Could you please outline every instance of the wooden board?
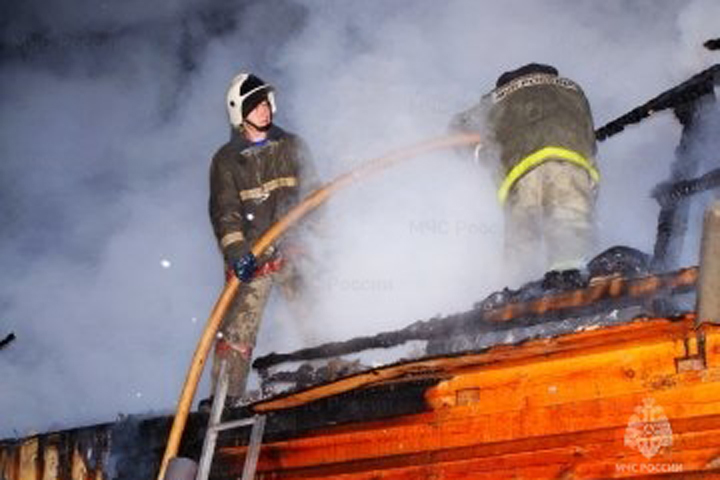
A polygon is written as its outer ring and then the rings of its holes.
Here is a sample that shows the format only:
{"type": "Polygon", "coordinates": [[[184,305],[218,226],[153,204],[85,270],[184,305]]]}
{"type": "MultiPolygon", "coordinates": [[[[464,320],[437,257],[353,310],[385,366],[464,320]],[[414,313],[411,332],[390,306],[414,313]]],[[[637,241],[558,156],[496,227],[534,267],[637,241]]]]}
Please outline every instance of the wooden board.
{"type": "Polygon", "coordinates": [[[512,363],[528,363],[539,357],[562,357],[581,351],[616,349],[628,344],[648,342],[660,338],[674,338],[681,341],[695,328],[693,315],[688,315],[674,322],[667,319],[640,319],[632,323],[609,328],[585,331],[569,335],[527,342],[521,346],[511,345],[495,347],[486,352],[424,359],[375,369],[301,391],[259,402],[251,406],[256,413],[264,413],[297,406],[323,398],[356,389],[397,379],[436,375],[440,377],[466,369],[481,367],[485,369],[492,368],[496,364],[508,365],[512,363]]]}
{"type": "MultiPolygon", "coordinates": [[[[655,319],[495,349],[480,354],[432,359],[381,369],[371,375],[360,375],[283,399],[275,407],[286,408],[356,386],[385,381],[420,372],[440,374],[445,378],[426,392],[427,412],[371,422],[361,422],[309,432],[292,439],[274,441],[263,445],[258,470],[262,478],[405,479],[513,479],[658,478],[720,478],[720,326],[706,325],[697,330],[692,315],[677,320],[655,319]],[[640,447],[625,443],[633,416],[646,412],[661,413],[641,425],[654,428],[666,419],[672,441],[646,459],[640,447]],[[681,369],[682,361],[697,355],[699,348],[706,357],[707,366],[681,369]],[[705,349],[696,341],[699,333],[704,337],[705,349]]],[[[229,447],[220,449],[212,479],[233,478],[244,457],[245,447],[229,447]]],[[[658,440],[660,436],[649,436],[648,441],[658,440]]]]}

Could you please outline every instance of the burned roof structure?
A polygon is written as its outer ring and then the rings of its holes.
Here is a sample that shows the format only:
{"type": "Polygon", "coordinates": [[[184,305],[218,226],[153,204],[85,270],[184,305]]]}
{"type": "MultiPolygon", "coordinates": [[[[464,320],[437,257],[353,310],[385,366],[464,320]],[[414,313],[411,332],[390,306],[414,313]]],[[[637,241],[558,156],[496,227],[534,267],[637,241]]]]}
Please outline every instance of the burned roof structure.
{"type": "MultiPolygon", "coordinates": [[[[717,234],[705,242],[701,265],[681,266],[679,256],[688,227],[689,203],[703,192],[720,189],[720,171],[717,158],[701,158],[689,148],[697,132],[697,116],[709,107],[718,115],[714,91],[720,80],[720,65],[715,65],[595,131],[602,142],[658,112],[671,109],[683,130],[670,177],[651,192],[660,207],[654,251],[645,253],[623,246],[612,247],[590,262],[583,282],[568,289],[553,288],[538,281],[493,293],[466,312],[418,321],[404,328],[287,353],[273,353],[254,360],[262,381],[261,397],[243,407],[224,412],[225,421],[263,418],[264,435],[257,440],[249,427],[226,431],[217,436],[217,447],[209,479],[252,478],[242,472],[249,461],[256,468],[255,478],[413,479],[418,478],[645,478],[656,475],[666,478],[716,478],[720,477],[720,323],[717,234]],[[388,349],[418,341],[422,351],[377,368],[341,357],[371,349],[388,349]]],[[[115,423],[0,442],[0,480],[47,479],[152,479],[157,471],[170,422],[168,417],[126,417],[115,423]]],[[[192,413],[181,447],[182,456],[198,459],[205,436],[208,414],[192,413]]],[[[710,224],[720,232],[720,210],[710,224]]]]}
{"type": "Polygon", "coordinates": [[[692,300],[682,296],[694,290],[698,272],[696,267],[677,270],[679,255],[687,230],[689,205],[695,195],[720,187],[720,168],[711,169],[698,175],[701,165],[719,165],[720,158],[702,158],[688,149],[697,133],[696,119],[703,109],[716,106],[714,88],[720,81],[720,63],[703,71],[596,130],[596,138],[602,142],[661,111],[671,110],[683,128],[681,142],[678,147],[670,178],[656,186],[651,194],[660,207],[654,252],[647,254],[625,246],[611,247],[588,263],[586,280],[568,292],[545,288],[542,281],[531,282],[516,290],[504,289],[477,303],[471,311],[414,323],[405,328],[282,354],[273,353],[256,359],[253,364],[262,378],[264,395],[274,392],[273,384],[291,384],[290,389],[302,388],[361,370],[359,361],[339,363],[335,357],[373,349],[395,347],[411,341],[427,341],[427,355],[467,353],[501,344],[521,343],[535,338],[556,336],[588,328],[596,328],[629,321],[636,315],[673,316],[692,308],[692,300]],[[324,359],[334,362],[316,368],[309,364],[301,365],[296,371],[270,373],[270,369],[281,364],[324,359]]]}

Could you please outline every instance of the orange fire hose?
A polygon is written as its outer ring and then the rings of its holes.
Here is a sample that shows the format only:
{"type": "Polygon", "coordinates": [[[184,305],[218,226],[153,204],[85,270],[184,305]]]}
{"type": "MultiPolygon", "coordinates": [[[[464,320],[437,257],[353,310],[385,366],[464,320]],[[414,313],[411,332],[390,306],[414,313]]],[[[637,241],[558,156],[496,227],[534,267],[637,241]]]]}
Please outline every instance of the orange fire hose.
{"type": "MultiPolygon", "coordinates": [[[[313,192],[293,208],[282,218],[268,229],[252,247],[253,254],[258,257],[273,243],[279,238],[296,222],[323,203],[337,191],[370,175],[378,172],[401,161],[435,150],[466,145],[474,145],[480,142],[480,136],[476,134],[455,134],[432,139],[366,162],[355,169],[339,177],[313,192]]],[[[221,322],[239,287],[239,280],[233,276],[226,284],[209,317],[195,351],[179,400],[157,480],[163,480],[170,460],[176,456],[194,396],[208,355],[221,322]]]]}

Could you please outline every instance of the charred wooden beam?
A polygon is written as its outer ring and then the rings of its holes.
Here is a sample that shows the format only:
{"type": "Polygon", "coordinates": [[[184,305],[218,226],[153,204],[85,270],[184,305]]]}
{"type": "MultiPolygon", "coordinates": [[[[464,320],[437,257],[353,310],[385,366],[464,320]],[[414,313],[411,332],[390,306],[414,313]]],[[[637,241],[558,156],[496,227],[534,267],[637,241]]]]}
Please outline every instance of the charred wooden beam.
{"type": "MultiPolygon", "coordinates": [[[[409,379],[340,392],[336,395],[318,399],[317,401],[270,413],[267,418],[264,437],[264,441],[286,440],[301,436],[307,431],[330,426],[358,422],[370,422],[393,417],[421,413],[429,410],[424,395],[425,391],[438,383],[439,378],[425,378],[409,379]]],[[[218,439],[219,448],[231,445],[244,445],[248,443],[250,429],[246,428],[237,435],[229,435],[218,439]]],[[[227,420],[245,418],[253,412],[249,406],[227,412],[227,420]]]]}
{"type": "MultiPolygon", "coordinates": [[[[714,87],[720,83],[720,64],[716,64],[682,83],[660,94],[642,105],[619,117],[596,130],[596,137],[599,142],[623,131],[626,126],[636,124],[658,112],[671,109],[683,127],[683,136],[676,152],[676,160],[673,165],[671,177],[668,183],[676,183],[686,181],[696,175],[701,159],[689,149],[696,137],[695,120],[705,103],[714,101],[714,87]]],[[[666,271],[677,267],[676,261],[682,249],[686,229],[689,206],[680,201],[687,196],[679,195],[675,201],[662,203],[658,218],[656,242],[654,247],[653,264],[655,271],[666,271]]],[[[709,48],[714,48],[718,40],[710,40],[704,44],[709,48]]],[[[668,196],[661,199],[667,200],[668,196]]]]}
{"type": "Polygon", "coordinates": [[[510,345],[498,345],[478,349],[447,353],[411,360],[405,360],[337,380],[333,382],[298,391],[289,391],[251,405],[252,412],[265,413],[311,403],[320,399],[333,397],[339,394],[373,386],[386,385],[409,379],[432,379],[445,380],[471,368],[483,369],[488,366],[496,366],[501,363],[518,364],[533,364],[539,360],[543,362],[549,359],[593,352],[624,349],[621,345],[630,344],[664,342],[670,339],[688,338],[696,329],[694,314],[671,318],[654,319],[646,317],[640,317],[633,321],[608,328],[592,328],[550,338],[537,338],[516,342],[510,345]]]}
{"type": "Polygon", "coordinates": [[[679,85],[664,92],[638,107],[598,128],[595,133],[598,141],[602,141],[614,135],[623,131],[626,126],[636,124],[658,112],[669,109],[675,109],[694,102],[699,99],[714,92],[714,86],[720,83],[720,64],[716,64],[692,77],[679,85]]]}
{"type": "Polygon", "coordinates": [[[16,335],[13,333],[8,334],[4,339],[0,340],[0,349],[4,348],[16,339],[16,335]]]}
{"type": "MultiPolygon", "coordinates": [[[[359,360],[351,361],[343,361],[342,359],[332,358],[327,363],[316,368],[307,363],[302,364],[296,371],[281,371],[270,374],[265,370],[260,371],[263,387],[271,384],[286,383],[292,384],[297,388],[304,388],[314,385],[328,382],[369,369],[370,367],[362,364],[359,360]]],[[[262,392],[266,394],[271,392],[262,392]]]]}
{"type": "Polygon", "coordinates": [[[586,288],[543,297],[533,301],[507,305],[506,307],[488,312],[484,315],[485,319],[492,322],[506,322],[518,318],[544,316],[548,314],[555,315],[586,315],[613,308],[642,304],[659,295],[669,295],[687,292],[695,288],[698,276],[698,267],[691,267],[674,272],[637,278],[612,277],[600,279],[586,288]]]}
{"type": "Polygon", "coordinates": [[[445,318],[436,318],[425,321],[418,321],[403,329],[399,330],[384,332],[371,336],[357,337],[347,341],[327,343],[316,347],[312,347],[285,354],[272,353],[258,358],[253,362],[253,367],[261,371],[275,365],[291,361],[303,361],[321,358],[328,358],[376,348],[390,348],[414,340],[428,340],[439,334],[451,332],[457,328],[457,324],[468,323],[479,319],[479,315],[475,315],[471,313],[445,318]]]}
{"type": "Polygon", "coordinates": [[[669,206],[688,197],[711,189],[720,188],[720,169],[715,169],[697,178],[688,180],[683,180],[676,182],[665,182],[660,184],[653,190],[652,195],[661,206],[669,206]]]}
{"type": "Polygon", "coordinates": [[[416,322],[403,329],[353,339],[343,342],[335,342],[283,354],[273,353],[257,358],[252,367],[262,371],[281,363],[333,357],[376,348],[388,348],[414,340],[429,340],[496,329],[498,322],[519,325],[529,325],[571,315],[590,315],[616,308],[647,304],[659,295],[672,295],[693,290],[697,282],[698,268],[694,267],[669,273],[635,278],[609,277],[596,279],[586,288],[550,294],[528,301],[512,302],[493,308],[484,309],[479,307],[462,314],[416,322]]]}
{"type": "MultiPolygon", "coordinates": [[[[705,107],[714,103],[715,97],[712,91],[701,100],[697,100],[675,107],[674,111],[683,126],[681,141],[675,152],[675,160],[672,165],[669,183],[678,184],[682,187],[688,187],[681,182],[688,182],[692,185],[692,179],[697,173],[701,165],[707,161],[703,152],[694,147],[702,137],[704,133],[695,120],[700,117],[701,112],[706,111],[705,107]]],[[[662,204],[658,219],[656,240],[653,255],[653,267],[655,271],[666,271],[678,267],[678,261],[682,252],[687,228],[690,206],[686,200],[687,194],[675,201],[662,204]]]]}

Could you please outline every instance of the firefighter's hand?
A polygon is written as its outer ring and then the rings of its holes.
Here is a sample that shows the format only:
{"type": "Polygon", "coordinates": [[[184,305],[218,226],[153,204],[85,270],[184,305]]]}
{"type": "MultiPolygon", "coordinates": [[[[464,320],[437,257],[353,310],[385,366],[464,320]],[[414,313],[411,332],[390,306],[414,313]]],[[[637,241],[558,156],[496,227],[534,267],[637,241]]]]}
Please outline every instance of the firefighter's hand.
{"type": "Polygon", "coordinates": [[[257,261],[255,256],[252,252],[248,252],[238,260],[233,261],[232,266],[236,275],[241,282],[248,283],[251,281],[257,268],[257,261]]]}

